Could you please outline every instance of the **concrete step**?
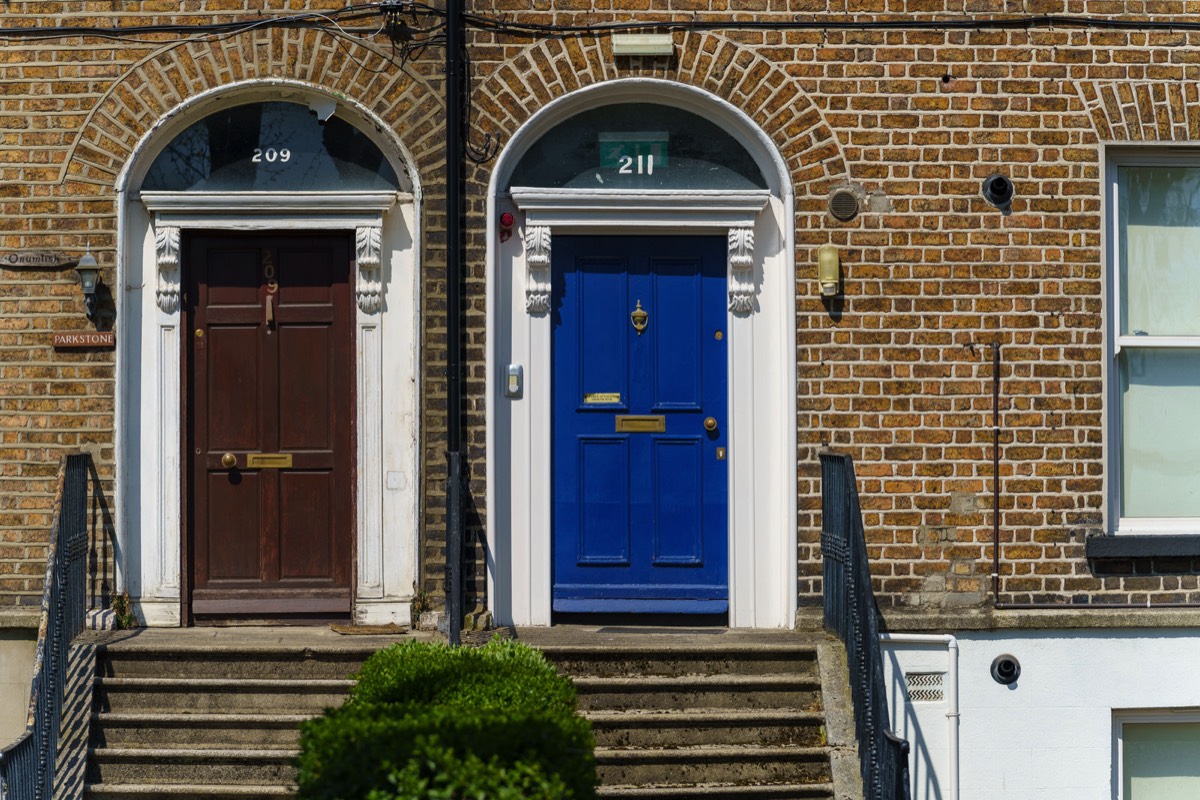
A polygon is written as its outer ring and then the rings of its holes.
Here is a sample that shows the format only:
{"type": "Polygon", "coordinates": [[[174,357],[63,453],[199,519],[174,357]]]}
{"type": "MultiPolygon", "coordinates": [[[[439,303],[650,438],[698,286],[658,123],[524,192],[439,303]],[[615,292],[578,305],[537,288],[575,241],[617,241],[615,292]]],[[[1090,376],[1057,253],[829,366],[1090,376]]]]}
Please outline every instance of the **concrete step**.
{"type": "Polygon", "coordinates": [[[578,692],[579,708],[583,711],[646,709],[650,710],[729,709],[786,709],[817,711],[821,708],[819,679],[793,675],[735,675],[706,676],[596,677],[573,678],[578,692]]]}
{"type": "Polygon", "coordinates": [[[170,798],[174,800],[218,800],[225,798],[232,800],[273,800],[294,797],[295,791],[289,786],[228,785],[224,784],[212,785],[165,784],[158,783],[142,784],[101,784],[85,784],[84,797],[93,800],[150,800],[156,798],[170,798]]]}
{"type": "Polygon", "coordinates": [[[586,645],[544,647],[542,653],[562,671],[575,677],[661,676],[702,675],[746,675],[789,674],[816,677],[818,673],[816,648],[809,644],[734,645],[705,642],[702,648],[693,643],[686,646],[652,645],[615,648],[611,647],[586,645]]]}
{"type": "Polygon", "coordinates": [[[586,715],[592,723],[597,746],[611,748],[663,748],[708,745],[741,745],[818,747],[825,744],[824,716],[817,712],[768,710],[750,711],[740,709],[731,711],[654,711],[591,712],[586,715]]]}
{"type": "Polygon", "coordinates": [[[306,714],[321,713],[325,708],[341,705],[354,682],[347,679],[324,679],[300,680],[172,678],[132,678],[102,677],[95,680],[94,687],[97,711],[127,713],[165,712],[184,713],[273,713],[306,714]]]}
{"type": "Polygon", "coordinates": [[[809,784],[778,784],[770,785],[714,784],[687,786],[654,786],[608,785],[597,787],[598,798],[618,798],[624,800],[736,800],[831,800],[835,797],[832,783],[813,783],[809,784]]]}
{"type": "Polygon", "coordinates": [[[250,746],[258,749],[295,748],[298,742],[300,724],[314,716],[310,714],[263,714],[241,713],[231,714],[103,713],[92,715],[93,744],[98,747],[121,748],[176,748],[199,747],[211,749],[230,749],[236,746],[250,746]]]}
{"type": "Polygon", "coordinates": [[[712,747],[703,747],[653,750],[632,750],[596,748],[597,769],[601,785],[664,786],[691,786],[709,784],[789,784],[826,783],[831,780],[828,755],[824,748],[779,747],[712,747]]]}
{"type": "Polygon", "coordinates": [[[292,787],[297,772],[294,762],[300,751],[293,749],[194,749],[148,748],[97,748],[92,751],[88,766],[88,784],[203,784],[216,785],[227,784],[292,787]]]}
{"type": "Polygon", "coordinates": [[[359,670],[362,664],[377,648],[366,645],[356,646],[352,643],[343,647],[301,648],[230,646],[146,646],[134,648],[127,644],[116,647],[101,647],[98,653],[98,675],[109,677],[149,677],[239,679],[346,679],[359,670]]]}

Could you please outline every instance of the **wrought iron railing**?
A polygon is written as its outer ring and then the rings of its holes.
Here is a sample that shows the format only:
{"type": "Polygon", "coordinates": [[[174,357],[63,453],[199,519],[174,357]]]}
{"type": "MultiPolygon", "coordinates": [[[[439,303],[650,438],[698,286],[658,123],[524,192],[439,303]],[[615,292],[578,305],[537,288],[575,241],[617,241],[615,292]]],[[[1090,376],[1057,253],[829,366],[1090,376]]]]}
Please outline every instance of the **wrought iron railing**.
{"type": "Polygon", "coordinates": [[[820,454],[822,477],[822,536],[824,595],[824,625],[844,640],[847,651],[865,800],[909,800],[908,742],[892,731],[889,719],[879,635],[879,620],[867,558],[865,537],[852,459],[848,455],[825,451],[820,454]]]}
{"type": "Polygon", "coordinates": [[[88,455],[70,455],[66,460],[54,522],[44,588],[36,659],[31,691],[29,720],[25,733],[14,743],[0,751],[0,800],[50,800],[53,792],[68,652],[72,641],[83,628],[86,610],[87,531],[86,524],[89,460],[88,455]]]}

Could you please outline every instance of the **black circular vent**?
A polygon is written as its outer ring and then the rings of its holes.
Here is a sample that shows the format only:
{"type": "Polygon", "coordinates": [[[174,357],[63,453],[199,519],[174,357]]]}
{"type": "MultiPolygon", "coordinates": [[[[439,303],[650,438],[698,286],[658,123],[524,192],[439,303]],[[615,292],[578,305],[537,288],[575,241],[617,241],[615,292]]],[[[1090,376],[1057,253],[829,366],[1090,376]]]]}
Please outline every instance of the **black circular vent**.
{"type": "Polygon", "coordinates": [[[847,221],[856,217],[859,212],[859,204],[858,199],[854,193],[848,190],[838,190],[833,193],[829,200],[829,210],[833,217],[841,221],[847,221]]]}

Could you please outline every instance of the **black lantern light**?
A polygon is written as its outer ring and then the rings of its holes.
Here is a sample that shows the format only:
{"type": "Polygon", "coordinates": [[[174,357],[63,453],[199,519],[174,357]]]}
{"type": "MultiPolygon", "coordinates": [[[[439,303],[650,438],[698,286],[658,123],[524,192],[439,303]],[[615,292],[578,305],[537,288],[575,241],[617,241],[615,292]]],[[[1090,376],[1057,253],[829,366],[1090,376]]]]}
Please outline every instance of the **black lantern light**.
{"type": "Polygon", "coordinates": [[[85,312],[88,319],[94,319],[96,308],[96,292],[100,279],[98,260],[90,253],[90,247],[79,260],[76,267],[81,290],[84,296],[85,312]]]}

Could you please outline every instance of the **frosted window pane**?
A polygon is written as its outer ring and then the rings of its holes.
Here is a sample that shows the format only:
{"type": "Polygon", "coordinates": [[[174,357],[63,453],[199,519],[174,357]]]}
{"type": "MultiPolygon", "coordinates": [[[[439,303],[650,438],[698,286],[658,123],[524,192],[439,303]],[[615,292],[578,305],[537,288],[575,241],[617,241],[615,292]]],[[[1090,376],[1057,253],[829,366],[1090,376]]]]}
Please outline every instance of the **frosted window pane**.
{"type": "Polygon", "coordinates": [[[1200,516],[1200,352],[1190,350],[1126,348],[1120,354],[1122,386],[1122,515],[1128,517],[1181,517],[1200,516]]]}
{"type": "Polygon", "coordinates": [[[1121,332],[1125,334],[1174,335],[1200,335],[1200,174],[1200,167],[1120,167],[1119,172],[1120,230],[1121,332]]]}
{"type": "Polygon", "coordinates": [[[598,107],[577,114],[542,136],[521,159],[509,181],[512,186],[558,188],[623,189],[702,189],[747,190],[766,188],[765,179],[751,156],[736,140],[710,120],[677,108],[647,103],[625,103],[598,107]]]}
{"type": "Polygon", "coordinates": [[[154,161],[141,188],[145,190],[226,192],[233,191],[392,191],[399,189],[398,177],[381,151],[366,135],[347,122],[334,116],[321,123],[307,106],[281,101],[238,106],[219,111],[197,122],[176,137],[154,161]]]}
{"type": "Polygon", "coordinates": [[[1200,797],[1200,723],[1174,723],[1130,724],[1122,725],[1123,753],[1123,788],[1122,797],[1126,800],[1195,800],[1200,797]]]}

